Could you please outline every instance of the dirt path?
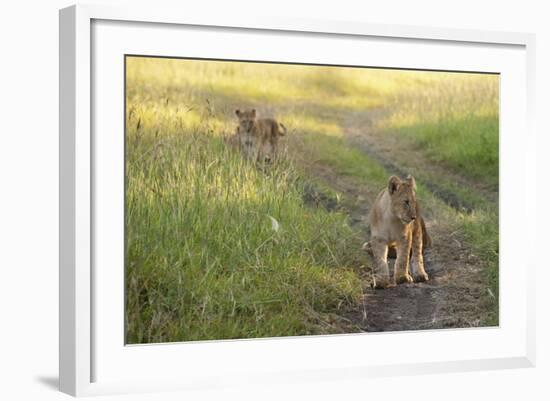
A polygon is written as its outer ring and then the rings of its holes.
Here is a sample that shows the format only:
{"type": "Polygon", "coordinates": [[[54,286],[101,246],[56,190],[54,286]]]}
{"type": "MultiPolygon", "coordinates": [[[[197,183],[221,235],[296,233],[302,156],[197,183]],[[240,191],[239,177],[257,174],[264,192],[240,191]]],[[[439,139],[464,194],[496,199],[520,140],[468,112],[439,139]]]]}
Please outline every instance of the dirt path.
{"type": "MultiPolygon", "coordinates": [[[[385,290],[375,290],[371,288],[372,276],[369,268],[364,269],[363,278],[365,283],[361,305],[357,309],[348,311],[344,317],[349,325],[360,331],[393,331],[427,329],[476,327],[480,325],[488,314],[487,295],[491,296],[485,283],[483,264],[465,245],[459,232],[454,232],[443,222],[430,220],[430,210],[426,210],[427,226],[433,241],[433,247],[426,253],[426,269],[430,277],[429,281],[425,283],[404,284],[385,290]]],[[[387,171],[401,175],[428,167],[422,164],[421,160],[400,157],[403,153],[411,154],[388,138],[384,138],[371,132],[372,123],[364,113],[359,117],[347,118],[343,128],[348,141],[364,150],[373,159],[384,166],[387,171]]],[[[343,195],[346,200],[346,208],[354,225],[367,235],[368,231],[366,219],[372,201],[381,188],[371,188],[367,184],[359,186],[352,180],[337,175],[325,166],[314,166],[314,173],[343,195]]],[[[468,209],[469,205],[457,202],[453,194],[442,190],[436,182],[423,182],[425,186],[451,206],[457,208],[468,209]]],[[[489,200],[497,196],[483,188],[477,188],[462,177],[457,177],[443,170],[438,166],[429,165],[430,170],[441,169],[434,173],[450,175],[457,182],[475,189],[489,200]]],[[[372,261],[366,254],[367,266],[372,266],[372,261]]],[[[391,260],[390,271],[394,266],[391,260]]]]}

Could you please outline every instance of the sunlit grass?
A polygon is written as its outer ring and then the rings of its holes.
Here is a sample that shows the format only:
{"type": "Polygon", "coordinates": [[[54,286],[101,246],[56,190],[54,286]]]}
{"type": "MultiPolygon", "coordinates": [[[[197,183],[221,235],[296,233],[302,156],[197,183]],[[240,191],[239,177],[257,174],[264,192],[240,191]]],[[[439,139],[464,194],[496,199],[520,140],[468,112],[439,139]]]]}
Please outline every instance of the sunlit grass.
{"type": "MultiPolygon", "coordinates": [[[[303,103],[331,108],[358,110],[384,106],[389,96],[399,93],[407,92],[412,83],[429,81],[429,78],[419,77],[417,72],[345,67],[335,67],[270,64],[266,63],[240,63],[215,61],[163,59],[131,57],[127,60],[127,79],[136,85],[132,88],[128,88],[128,94],[133,97],[140,88],[154,88],[159,96],[173,97],[191,90],[196,96],[215,94],[214,102],[232,103],[238,100],[244,100],[248,103],[268,102],[279,107],[303,103]]],[[[191,96],[189,104],[195,99],[191,96]]]]}
{"type": "Polygon", "coordinates": [[[498,125],[499,77],[495,75],[347,68],[319,67],[257,63],[219,62],[141,58],[128,58],[127,80],[134,84],[128,88],[128,95],[141,104],[163,100],[166,104],[156,105],[167,109],[166,119],[188,123],[191,117],[196,122],[201,116],[185,111],[208,100],[212,113],[207,117],[214,131],[233,130],[225,125],[234,123],[234,108],[266,106],[262,112],[284,117],[298,129],[306,132],[341,135],[340,120],[327,123],[325,117],[343,119],[346,111],[354,110],[368,113],[375,108],[384,108],[387,112],[384,117],[376,121],[375,131],[383,135],[392,135],[409,142],[424,155],[461,173],[486,183],[494,188],[498,185],[498,125]],[[154,88],[154,98],[146,88],[154,88]]]}
{"type": "Polygon", "coordinates": [[[126,300],[127,342],[138,343],[294,335],[339,332],[339,328],[324,324],[330,314],[357,301],[362,286],[354,270],[360,260],[360,252],[355,246],[357,234],[351,229],[344,214],[304,205],[304,182],[293,165],[284,161],[263,171],[226,146],[219,134],[198,124],[196,111],[179,115],[184,121],[174,129],[178,114],[165,107],[137,107],[129,97],[127,109],[135,111],[127,117],[127,194],[126,234],[127,238],[126,300]],[[274,230],[271,217],[278,222],[279,228],[274,230]]]}
{"type": "Polygon", "coordinates": [[[281,114],[281,118],[284,120],[284,124],[291,130],[291,134],[295,132],[299,134],[304,133],[308,133],[312,135],[321,135],[337,137],[342,137],[342,128],[339,123],[339,121],[331,118],[327,118],[327,116],[321,117],[313,115],[309,109],[308,111],[296,112],[289,112],[281,114]]]}

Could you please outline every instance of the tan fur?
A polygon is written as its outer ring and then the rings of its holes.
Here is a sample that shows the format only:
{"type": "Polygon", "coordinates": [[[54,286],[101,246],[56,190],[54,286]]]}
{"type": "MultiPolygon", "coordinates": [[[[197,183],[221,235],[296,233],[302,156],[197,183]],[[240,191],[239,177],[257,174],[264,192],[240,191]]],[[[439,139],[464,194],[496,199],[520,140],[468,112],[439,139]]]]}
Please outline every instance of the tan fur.
{"type": "Polygon", "coordinates": [[[404,181],[393,175],[389,180],[387,187],[379,193],[372,207],[369,216],[371,235],[370,245],[375,262],[374,284],[376,288],[384,288],[404,282],[425,281],[429,279],[424,267],[423,255],[424,245],[428,245],[432,242],[427,233],[424,220],[420,214],[419,206],[416,199],[416,186],[414,178],[410,176],[404,181]],[[396,247],[397,258],[395,262],[395,269],[394,280],[390,279],[389,269],[387,260],[389,247],[396,247]]]}
{"type": "Polygon", "coordinates": [[[268,161],[273,159],[277,155],[279,137],[286,135],[286,128],[283,124],[272,118],[257,118],[257,114],[255,109],[246,110],[242,111],[237,109],[235,112],[238,118],[239,122],[236,133],[240,139],[241,147],[249,159],[256,161],[268,161]]]}

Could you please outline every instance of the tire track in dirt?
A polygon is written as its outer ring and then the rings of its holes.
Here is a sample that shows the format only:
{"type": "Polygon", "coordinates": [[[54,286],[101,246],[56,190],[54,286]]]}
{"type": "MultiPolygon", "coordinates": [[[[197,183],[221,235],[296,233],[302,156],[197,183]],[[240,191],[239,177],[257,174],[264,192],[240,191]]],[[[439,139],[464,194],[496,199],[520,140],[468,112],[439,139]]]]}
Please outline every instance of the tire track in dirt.
{"type": "Polygon", "coordinates": [[[498,188],[489,188],[481,183],[467,178],[452,171],[448,168],[427,159],[416,157],[417,151],[398,141],[398,137],[376,133],[374,120],[382,117],[388,112],[383,109],[377,109],[369,112],[349,112],[344,124],[346,139],[353,145],[358,147],[366,154],[389,172],[402,176],[409,174],[415,175],[416,180],[424,186],[437,197],[454,209],[469,213],[475,209],[475,204],[463,198],[452,190],[437,183],[432,177],[445,177],[449,181],[466,188],[470,188],[479,196],[489,202],[498,203],[498,188]],[[399,163],[394,162],[399,159],[399,163]]]}
{"type": "MultiPolygon", "coordinates": [[[[469,213],[473,211],[474,207],[473,203],[463,200],[455,193],[439,185],[432,181],[428,181],[421,178],[415,178],[417,182],[424,186],[431,192],[451,207],[457,210],[464,211],[469,213]]],[[[405,178],[410,173],[404,169],[378,153],[374,152],[370,146],[361,147],[362,151],[379,164],[388,172],[405,178]]]]}

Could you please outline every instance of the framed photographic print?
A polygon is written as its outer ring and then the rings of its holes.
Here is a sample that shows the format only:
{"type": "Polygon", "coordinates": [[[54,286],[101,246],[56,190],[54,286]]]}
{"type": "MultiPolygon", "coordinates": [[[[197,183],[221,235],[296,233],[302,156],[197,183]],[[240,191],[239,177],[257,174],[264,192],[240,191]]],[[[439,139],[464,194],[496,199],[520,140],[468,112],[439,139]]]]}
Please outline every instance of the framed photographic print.
{"type": "Polygon", "coordinates": [[[146,9],[114,9],[102,6],[73,6],[60,12],[60,389],[73,395],[202,388],[240,384],[375,377],[381,375],[533,366],[534,362],[534,315],[533,252],[524,221],[534,222],[534,200],[516,188],[535,186],[534,135],[531,129],[534,77],[533,35],[287,19],[224,20],[146,9]]]}

